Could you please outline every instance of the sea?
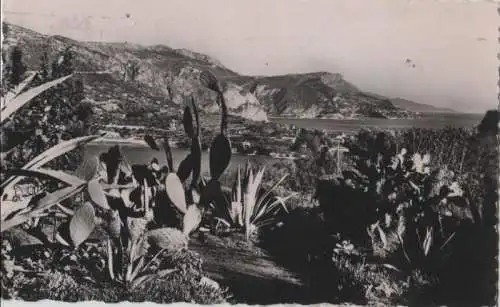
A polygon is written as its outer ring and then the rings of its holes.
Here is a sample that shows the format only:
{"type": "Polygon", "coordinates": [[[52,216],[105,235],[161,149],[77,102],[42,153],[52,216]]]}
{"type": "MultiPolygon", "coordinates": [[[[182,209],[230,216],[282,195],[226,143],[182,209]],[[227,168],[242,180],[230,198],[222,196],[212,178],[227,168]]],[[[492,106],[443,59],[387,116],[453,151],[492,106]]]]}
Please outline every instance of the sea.
{"type": "MultiPolygon", "coordinates": [[[[167,161],[164,151],[155,151],[146,145],[142,146],[135,144],[119,143],[120,148],[125,158],[131,165],[136,164],[147,164],[155,158],[157,159],[160,165],[166,165],[167,161]]],[[[230,171],[236,170],[239,164],[242,168],[247,161],[258,162],[264,164],[271,161],[269,156],[249,156],[233,152],[228,169],[230,171]]],[[[99,154],[107,151],[111,147],[118,143],[109,142],[111,143],[93,143],[87,144],[84,150],[84,159],[94,156],[99,156],[99,154]]],[[[180,148],[171,148],[174,167],[177,169],[180,163],[189,153],[188,149],[180,148]]],[[[202,174],[209,174],[209,151],[202,151],[202,166],[201,170],[202,174]]]]}
{"type": "MultiPolygon", "coordinates": [[[[459,113],[447,114],[439,113],[441,114],[427,114],[418,119],[355,119],[347,120],[325,119],[276,118],[270,118],[271,121],[283,124],[287,124],[302,128],[315,129],[324,129],[332,131],[351,133],[363,128],[402,129],[415,127],[440,129],[448,126],[453,127],[473,127],[479,124],[483,116],[482,114],[463,114],[459,113]]],[[[132,164],[140,164],[149,163],[153,158],[157,158],[161,165],[166,164],[165,154],[161,151],[156,151],[146,146],[142,146],[135,144],[119,143],[125,158],[132,164]]],[[[229,168],[234,170],[239,165],[244,165],[247,160],[253,161],[258,160],[262,163],[266,163],[275,159],[267,156],[251,156],[235,153],[233,153],[229,168]]],[[[108,150],[115,143],[91,143],[86,146],[85,151],[85,156],[95,156],[108,150]]],[[[187,155],[189,150],[181,148],[172,148],[172,154],[175,168],[187,155]]],[[[209,174],[209,153],[205,150],[202,154],[202,174],[209,174]]]]}
{"type": "Polygon", "coordinates": [[[440,129],[448,127],[473,127],[479,124],[484,114],[445,113],[444,113],[437,114],[425,114],[417,119],[381,119],[377,118],[359,119],[348,119],[344,120],[332,119],[312,119],[290,118],[270,118],[271,121],[283,124],[293,125],[300,128],[317,129],[324,129],[339,132],[354,132],[362,128],[400,129],[411,128],[425,128],[440,129]]]}

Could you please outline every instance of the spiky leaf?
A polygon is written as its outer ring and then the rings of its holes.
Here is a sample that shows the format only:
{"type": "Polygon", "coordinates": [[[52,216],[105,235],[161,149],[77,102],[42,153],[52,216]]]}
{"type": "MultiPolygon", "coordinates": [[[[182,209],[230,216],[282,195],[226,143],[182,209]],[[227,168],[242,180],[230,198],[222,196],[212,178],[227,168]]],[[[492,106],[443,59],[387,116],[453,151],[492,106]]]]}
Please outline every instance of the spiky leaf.
{"type": "Polygon", "coordinates": [[[36,87],[22,93],[17,96],[6,104],[4,109],[1,110],[0,117],[0,123],[2,123],[18,110],[20,108],[34,98],[45,91],[63,82],[73,75],[69,75],[64,77],[48,82],[36,87]]]}
{"type": "MultiPolygon", "coordinates": [[[[90,136],[86,136],[77,138],[62,142],[55,146],[54,146],[40,154],[25,165],[22,169],[34,169],[42,167],[45,164],[58,157],[83,145],[96,139],[101,137],[101,135],[94,135],[90,136]]],[[[2,189],[3,192],[8,191],[17,183],[23,178],[19,177],[10,177],[1,184],[2,189]]]]}
{"type": "MultiPolygon", "coordinates": [[[[14,88],[9,91],[5,96],[4,98],[6,105],[10,102],[24,90],[34,78],[37,74],[37,72],[31,72],[30,75],[14,88]]],[[[6,106],[2,104],[2,109],[6,106]]]]}
{"type": "Polygon", "coordinates": [[[5,174],[8,176],[15,176],[34,177],[46,180],[53,180],[58,181],[64,183],[68,185],[80,185],[86,182],[77,177],[66,173],[62,171],[39,168],[37,169],[15,169],[6,171],[5,174]]]}
{"type": "Polygon", "coordinates": [[[70,226],[70,222],[63,222],[58,228],[56,234],[56,238],[55,236],[56,241],[65,246],[71,246],[70,226]]]}
{"type": "Polygon", "coordinates": [[[85,188],[85,183],[77,186],[71,186],[64,188],[58,190],[52,193],[48,194],[37,202],[30,214],[37,214],[51,206],[61,202],[75,195],[80,192],[85,188]]]}
{"type": "Polygon", "coordinates": [[[25,231],[25,230],[18,228],[11,228],[7,233],[3,235],[7,238],[14,244],[19,246],[23,246],[42,245],[43,243],[41,240],[25,231]]]}

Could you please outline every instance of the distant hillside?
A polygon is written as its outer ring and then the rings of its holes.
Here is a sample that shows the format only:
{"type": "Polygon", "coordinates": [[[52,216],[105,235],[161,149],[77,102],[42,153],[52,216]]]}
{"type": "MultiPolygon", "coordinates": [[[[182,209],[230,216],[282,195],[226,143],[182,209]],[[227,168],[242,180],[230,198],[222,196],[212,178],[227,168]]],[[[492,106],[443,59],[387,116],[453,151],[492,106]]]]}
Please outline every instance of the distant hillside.
{"type": "Polygon", "coordinates": [[[391,98],[390,100],[394,106],[403,109],[414,112],[429,113],[458,113],[455,110],[447,108],[441,108],[426,104],[418,103],[406,99],[398,98],[391,98]]]}
{"type": "Polygon", "coordinates": [[[267,120],[267,116],[295,116],[311,118],[408,117],[413,113],[400,109],[387,98],[364,93],[344,79],[341,74],[335,74],[324,72],[263,77],[243,76],[227,68],[217,61],[206,55],[183,49],[175,49],[162,45],[148,46],[126,43],[83,42],[60,36],[48,36],[8,23],[8,35],[3,47],[5,51],[14,44],[20,46],[24,53],[24,58],[30,69],[39,69],[43,52],[48,52],[50,56],[70,46],[74,53],[76,70],[97,73],[81,74],[85,85],[85,95],[90,102],[103,106],[113,116],[123,113],[132,106],[138,112],[157,112],[161,110],[177,115],[188,97],[193,97],[204,112],[214,112],[218,110],[215,100],[215,94],[201,85],[199,75],[202,70],[209,70],[217,76],[223,87],[230,114],[253,120],[267,120]],[[139,67],[139,71],[133,80],[126,79],[124,74],[127,63],[134,63],[139,67]]]}

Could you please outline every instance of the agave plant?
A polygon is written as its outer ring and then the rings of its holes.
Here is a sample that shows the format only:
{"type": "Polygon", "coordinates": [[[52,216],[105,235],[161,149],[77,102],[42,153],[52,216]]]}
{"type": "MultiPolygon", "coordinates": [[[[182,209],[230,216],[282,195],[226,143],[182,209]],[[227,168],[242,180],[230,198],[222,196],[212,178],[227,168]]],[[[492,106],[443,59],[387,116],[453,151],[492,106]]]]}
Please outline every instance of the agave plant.
{"type": "Polygon", "coordinates": [[[20,108],[31,101],[32,99],[51,88],[59,84],[73,76],[71,75],[65,76],[49,82],[47,82],[39,86],[35,87],[23,92],[23,91],[29,84],[33,80],[37,73],[33,72],[33,73],[23,81],[14,89],[5,96],[3,100],[0,116],[0,123],[3,123],[20,108]]]}
{"type": "Polygon", "coordinates": [[[227,202],[226,212],[224,216],[218,218],[225,219],[226,224],[244,228],[247,241],[251,238],[259,228],[267,226],[276,222],[275,218],[282,210],[288,212],[285,202],[297,194],[291,194],[285,197],[275,196],[275,191],[284,181],[288,175],[285,175],[268,189],[264,190],[262,187],[262,181],[265,170],[264,166],[255,172],[248,161],[242,177],[240,167],[238,167],[236,180],[231,191],[231,202],[227,202]]]}
{"type": "Polygon", "coordinates": [[[187,236],[178,230],[173,228],[159,228],[151,230],[147,230],[147,220],[143,218],[131,218],[127,219],[126,244],[123,239],[122,225],[120,215],[115,211],[110,215],[107,226],[108,238],[106,242],[107,246],[107,265],[109,272],[109,277],[114,281],[125,284],[127,287],[134,288],[142,283],[154,278],[163,277],[175,271],[175,269],[169,268],[162,268],[155,261],[162,255],[175,253],[183,249],[187,248],[187,236]]]}
{"type": "Polygon", "coordinates": [[[87,186],[87,182],[75,176],[60,171],[56,171],[42,168],[45,164],[58,157],[84,144],[101,137],[100,135],[82,137],[63,142],[56,146],[44,152],[29,162],[20,170],[7,170],[6,174],[9,177],[1,184],[2,194],[2,206],[7,208],[2,210],[2,219],[1,228],[2,232],[30,220],[46,215],[54,206],[61,207],[61,202],[66,200],[85,190],[87,186]],[[31,177],[35,177],[54,181],[64,186],[52,192],[43,191],[35,196],[17,202],[9,201],[9,196],[15,194],[14,185],[26,176],[31,177]]]}

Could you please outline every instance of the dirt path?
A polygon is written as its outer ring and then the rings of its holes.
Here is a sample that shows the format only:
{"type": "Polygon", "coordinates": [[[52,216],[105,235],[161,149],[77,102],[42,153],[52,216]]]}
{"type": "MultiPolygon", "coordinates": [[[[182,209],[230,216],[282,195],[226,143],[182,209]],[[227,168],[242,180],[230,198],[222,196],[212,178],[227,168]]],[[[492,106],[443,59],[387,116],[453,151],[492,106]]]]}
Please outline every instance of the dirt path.
{"type": "Polygon", "coordinates": [[[299,303],[305,303],[308,296],[307,289],[296,275],[279,266],[259,248],[244,246],[242,242],[227,238],[220,238],[207,235],[203,242],[199,239],[193,239],[190,243],[190,248],[202,255],[204,269],[210,278],[214,279],[222,285],[229,288],[234,300],[239,303],[256,304],[266,304],[292,302],[299,303]]]}

